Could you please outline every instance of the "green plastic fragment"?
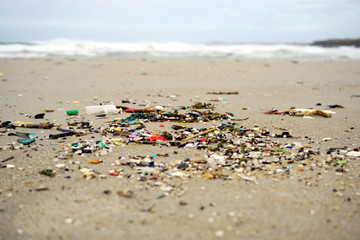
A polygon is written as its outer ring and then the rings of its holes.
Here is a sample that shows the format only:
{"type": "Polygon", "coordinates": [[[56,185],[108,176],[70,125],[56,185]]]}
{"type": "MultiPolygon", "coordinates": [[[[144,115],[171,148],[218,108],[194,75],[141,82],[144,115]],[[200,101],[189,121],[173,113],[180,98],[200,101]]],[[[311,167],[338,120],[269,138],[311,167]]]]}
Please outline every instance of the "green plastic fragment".
{"type": "Polygon", "coordinates": [[[74,110],[69,110],[67,111],[67,115],[76,115],[80,112],[76,109],[72,109],[74,110]]]}
{"type": "Polygon", "coordinates": [[[55,177],[55,174],[50,170],[43,170],[39,172],[40,174],[50,177],[55,177]]]}
{"type": "Polygon", "coordinates": [[[22,143],[24,145],[28,145],[36,141],[35,140],[34,138],[22,138],[24,139],[19,139],[18,142],[22,143]]]}
{"type": "Polygon", "coordinates": [[[107,146],[103,143],[102,142],[98,142],[98,146],[99,145],[103,147],[107,146]]]}
{"type": "Polygon", "coordinates": [[[341,164],[346,164],[346,161],[344,160],[338,160],[340,161],[336,161],[336,163],[341,164]]]}
{"type": "Polygon", "coordinates": [[[273,149],[277,152],[286,152],[286,150],[282,149],[273,149]]]}
{"type": "Polygon", "coordinates": [[[355,128],[356,127],[350,127],[351,130],[355,128]]]}

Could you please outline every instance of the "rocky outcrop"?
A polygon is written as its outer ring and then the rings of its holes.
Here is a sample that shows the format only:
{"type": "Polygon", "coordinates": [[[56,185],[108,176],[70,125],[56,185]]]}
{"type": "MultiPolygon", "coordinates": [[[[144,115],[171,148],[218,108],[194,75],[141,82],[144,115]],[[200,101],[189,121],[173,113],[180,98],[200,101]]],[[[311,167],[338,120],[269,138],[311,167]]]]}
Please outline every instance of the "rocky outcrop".
{"type": "Polygon", "coordinates": [[[345,46],[349,46],[360,47],[360,38],[356,39],[333,39],[317,41],[313,42],[312,45],[326,47],[334,47],[345,46]]]}

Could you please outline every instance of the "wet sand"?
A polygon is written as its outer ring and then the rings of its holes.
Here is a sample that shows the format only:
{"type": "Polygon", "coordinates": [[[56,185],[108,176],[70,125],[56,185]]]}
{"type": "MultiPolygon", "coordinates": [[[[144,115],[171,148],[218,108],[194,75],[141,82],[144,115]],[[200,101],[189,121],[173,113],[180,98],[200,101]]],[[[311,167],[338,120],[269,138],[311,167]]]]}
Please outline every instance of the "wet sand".
{"type": "MultiPolygon", "coordinates": [[[[316,164],[309,159],[300,171],[299,164],[293,164],[290,174],[262,172],[251,174],[257,181],[247,181],[235,173],[231,180],[203,178],[199,175],[181,178],[160,174],[159,181],[139,181],[137,171],[127,166],[114,166],[115,161],[129,153],[133,155],[170,154],[166,157],[155,160],[173,163],[187,159],[204,159],[205,152],[200,150],[146,145],[130,145],[115,147],[114,151],[99,157],[92,155],[74,155],[72,159],[60,160],[55,159],[67,145],[77,141],[80,137],[68,137],[64,142],[46,139],[55,129],[33,130],[17,128],[20,132],[34,132],[37,137],[36,143],[16,149],[0,149],[0,161],[13,157],[2,164],[0,179],[0,239],[86,239],[114,238],[125,239],[344,239],[357,239],[360,234],[360,167],[359,158],[347,158],[342,172],[336,167],[321,163],[329,157],[326,153],[329,148],[343,148],[354,149],[360,147],[360,62],[298,62],[276,61],[197,60],[53,59],[0,59],[0,72],[4,74],[0,80],[0,121],[42,122],[47,121],[67,127],[67,121],[90,121],[96,127],[107,127],[105,122],[130,115],[124,114],[108,115],[105,119],[85,114],[84,107],[89,105],[112,104],[140,108],[151,102],[165,107],[169,111],[198,102],[208,103],[217,98],[223,98],[218,102],[210,102],[216,105],[215,111],[220,113],[231,112],[239,119],[247,119],[238,122],[245,128],[263,128],[275,134],[287,131],[295,138],[275,141],[308,143],[313,150],[320,151],[316,164]],[[330,119],[317,116],[312,119],[297,117],[263,114],[270,109],[286,110],[292,107],[326,109],[333,104],[343,105],[342,109],[331,109],[335,112],[330,119]],[[88,180],[82,177],[79,170],[80,166],[95,169],[97,178],[88,180]],[[58,173],[56,177],[51,178],[38,174],[42,169],[52,169],[58,173]],[[123,169],[122,178],[107,175],[110,169],[123,169]],[[206,92],[237,91],[239,95],[211,95],[206,92]],[[117,191],[130,190],[135,194],[129,198],[118,196],[117,191]],[[56,111],[46,113],[45,119],[28,118],[49,109],[56,111]],[[76,117],[66,116],[66,110],[79,109],[80,115],[76,117]],[[98,157],[103,163],[91,166],[87,161],[98,157]],[[68,172],[55,166],[60,163],[65,163],[68,172]],[[4,168],[9,163],[15,168],[4,168]],[[121,103],[127,99],[131,103],[121,103]],[[72,164],[68,160],[81,163],[72,164]]],[[[1,127],[0,146],[7,146],[19,138],[7,135],[11,131],[1,127]]],[[[146,126],[154,131],[161,130],[160,123],[152,123],[146,126]]],[[[209,128],[217,123],[187,124],[209,128]]],[[[164,122],[165,129],[169,129],[174,123],[164,122]]],[[[95,134],[93,140],[101,140],[101,136],[95,134]]],[[[91,140],[90,135],[81,138],[91,140]]]]}

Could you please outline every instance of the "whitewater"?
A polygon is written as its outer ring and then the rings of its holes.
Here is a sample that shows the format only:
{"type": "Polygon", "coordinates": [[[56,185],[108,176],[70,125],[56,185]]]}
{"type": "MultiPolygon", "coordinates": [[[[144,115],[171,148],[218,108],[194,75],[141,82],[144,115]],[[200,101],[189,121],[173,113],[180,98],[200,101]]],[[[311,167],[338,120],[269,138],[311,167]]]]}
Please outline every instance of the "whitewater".
{"type": "Polygon", "coordinates": [[[260,60],[288,60],[309,61],[313,60],[317,61],[330,60],[360,60],[360,48],[348,46],[328,48],[306,44],[288,44],[280,43],[276,44],[260,43],[195,43],[173,42],[156,43],[144,42],[140,43],[110,42],[102,42],[61,39],[57,39],[49,41],[20,42],[0,43],[0,58],[35,58],[58,57],[101,57],[124,58],[213,58],[234,59],[247,60],[245,59],[260,60]]]}

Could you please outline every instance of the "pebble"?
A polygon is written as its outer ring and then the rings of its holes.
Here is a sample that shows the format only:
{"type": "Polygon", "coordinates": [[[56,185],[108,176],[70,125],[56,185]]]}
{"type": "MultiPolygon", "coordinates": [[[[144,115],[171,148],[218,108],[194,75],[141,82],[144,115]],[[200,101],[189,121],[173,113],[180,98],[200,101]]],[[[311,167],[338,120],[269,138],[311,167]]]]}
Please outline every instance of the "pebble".
{"type": "Polygon", "coordinates": [[[215,232],[216,237],[223,237],[225,234],[223,230],[219,230],[215,232]]]}
{"type": "Polygon", "coordinates": [[[67,166],[64,164],[57,164],[54,166],[60,169],[63,169],[67,166]]]}
{"type": "Polygon", "coordinates": [[[74,220],[71,218],[66,218],[64,219],[65,223],[70,224],[72,224],[74,220]]]}

